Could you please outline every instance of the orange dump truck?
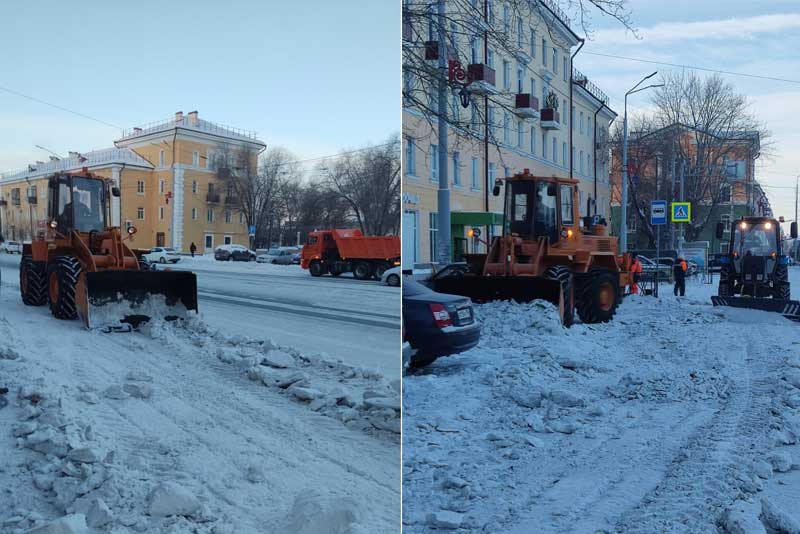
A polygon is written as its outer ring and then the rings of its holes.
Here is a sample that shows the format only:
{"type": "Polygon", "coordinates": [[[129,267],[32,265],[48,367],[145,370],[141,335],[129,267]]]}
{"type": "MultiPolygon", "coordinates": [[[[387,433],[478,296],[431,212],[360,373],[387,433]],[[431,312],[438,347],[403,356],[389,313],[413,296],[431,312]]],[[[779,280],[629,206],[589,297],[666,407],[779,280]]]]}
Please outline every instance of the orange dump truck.
{"type": "Polygon", "coordinates": [[[336,276],[348,272],[353,272],[354,277],[360,280],[364,280],[374,277],[379,280],[386,269],[400,264],[400,238],[396,236],[364,236],[359,229],[334,229],[310,232],[307,241],[302,250],[301,259],[301,267],[309,270],[311,275],[317,277],[327,273],[336,276]]]}

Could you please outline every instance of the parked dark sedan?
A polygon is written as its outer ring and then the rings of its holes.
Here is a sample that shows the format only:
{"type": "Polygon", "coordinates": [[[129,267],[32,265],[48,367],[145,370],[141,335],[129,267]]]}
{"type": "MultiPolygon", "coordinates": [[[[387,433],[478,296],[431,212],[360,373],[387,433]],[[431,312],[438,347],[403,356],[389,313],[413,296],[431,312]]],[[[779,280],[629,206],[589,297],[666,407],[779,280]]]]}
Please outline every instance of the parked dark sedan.
{"type": "Polygon", "coordinates": [[[420,367],[430,364],[439,357],[450,355],[465,351],[476,346],[480,338],[480,325],[476,322],[473,308],[470,300],[464,297],[435,292],[406,276],[403,282],[403,322],[406,338],[414,352],[410,361],[410,367],[420,367]]]}
{"type": "Polygon", "coordinates": [[[214,255],[215,259],[221,261],[256,261],[256,253],[243,246],[232,244],[218,246],[215,250],[214,255]]]}

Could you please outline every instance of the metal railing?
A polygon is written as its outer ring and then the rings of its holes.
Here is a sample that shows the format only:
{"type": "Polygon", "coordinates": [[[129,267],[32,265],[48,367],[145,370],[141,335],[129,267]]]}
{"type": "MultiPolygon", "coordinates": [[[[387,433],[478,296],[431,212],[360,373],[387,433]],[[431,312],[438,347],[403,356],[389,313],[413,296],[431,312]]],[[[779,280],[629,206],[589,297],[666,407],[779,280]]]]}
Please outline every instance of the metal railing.
{"type": "Polygon", "coordinates": [[[256,132],[214,123],[202,119],[183,116],[181,119],[174,118],[157,121],[132,128],[123,130],[121,140],[146,135],[163,131],[178,127],[188,128],[217,134],[227,136],[244,138],[252,140],[257,140],[256,132]]]}
{"type": "Polygon", "coordinates": [[[130,149],[109,148],[90,152],[69,158],[49,161],[41,164],[31,164],[27,168],[13,171],[0,175],[0,180],[10,180],[65,171],[114,163],[132,163],[152,168],[152,164],[130,149]]]}
{"type": "Polygon", "coordinates": [[[593,83],[589,80],[587,76],[582,73],[577,69],[573,67],[572,72],[573,82],[582,87],[599,101],[607,105],[609,100],[608,96],[593,83]]]}
{"type": "Polygon", "coordinates": [[[558,19],[568,27],[572,26],[571,25],[571,20],[561,8],[552,0],[540,0],[540,2],[546,6],[558,19]]]}

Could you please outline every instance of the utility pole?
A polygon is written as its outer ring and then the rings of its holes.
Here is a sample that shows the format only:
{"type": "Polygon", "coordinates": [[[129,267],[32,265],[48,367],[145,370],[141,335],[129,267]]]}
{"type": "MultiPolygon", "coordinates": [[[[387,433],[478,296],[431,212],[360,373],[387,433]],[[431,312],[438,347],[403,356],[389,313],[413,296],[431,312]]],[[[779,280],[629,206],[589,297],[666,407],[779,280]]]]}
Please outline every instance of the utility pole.
{"type": "Polygon", "coordinates": [[[438,25],[439,54],[438,61],[439,72],[438,89],[438,167],[439,174],[438,207],[438,227],[437,235],[439,240],[438,253],[440,263],[444,264],[451,263],[451,227],[450,196],[448,174],[448,135],[447,112],[447,45],[445,31],[446,26],[445,9],[445,0],[438,0],[438,13],[437,17],[438,25]]]}
{"type": "MultiPolygon", "coordinates": [[[[679,194],[680,202],[684,202],[684,194],[685,172],[685,160],[681,159],[680,176],[679,194]]],[[[682,253],[684,241],[684,228],[683,224],[688,224],[686,223],[681,223],[679,235],[678,247],[678,251],[682,253]]]]}
{"type": "MultiPolygon", "coordinates": [[[[675,201],[676,169],[676,162],[674,142],[673,141],[673,146],[671,166],[671,184],[669,198],[669,202],[670,204],[675,201]]],[[[676,242],[675,237],[675,233],[676,227],[674,222],[670,222],[670,249],[675,251],[675,246],[676,242]]]]}

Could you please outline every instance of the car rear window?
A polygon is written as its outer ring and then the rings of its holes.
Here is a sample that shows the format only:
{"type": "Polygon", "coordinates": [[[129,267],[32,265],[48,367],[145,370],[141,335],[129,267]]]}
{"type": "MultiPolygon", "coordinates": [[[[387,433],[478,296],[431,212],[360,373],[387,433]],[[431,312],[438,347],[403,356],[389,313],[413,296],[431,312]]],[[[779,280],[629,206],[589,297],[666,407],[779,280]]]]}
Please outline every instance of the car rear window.
{"type": "Polygon", "coordinates": [[[403,280],[403,295],[414,296],[421,295],[432,291],[427,287],[411,279],[407,278],[403,280]]]}

